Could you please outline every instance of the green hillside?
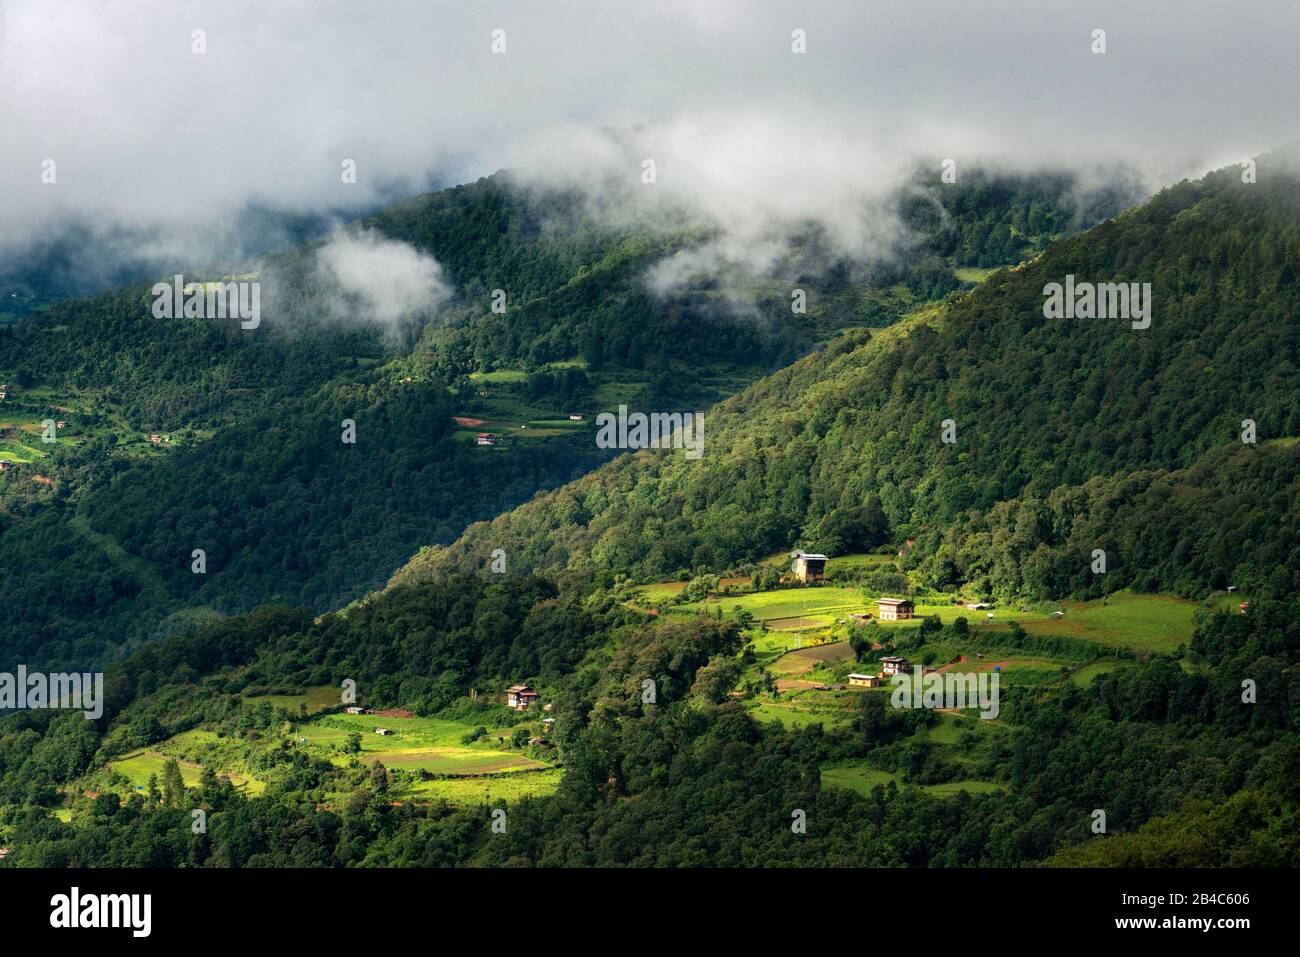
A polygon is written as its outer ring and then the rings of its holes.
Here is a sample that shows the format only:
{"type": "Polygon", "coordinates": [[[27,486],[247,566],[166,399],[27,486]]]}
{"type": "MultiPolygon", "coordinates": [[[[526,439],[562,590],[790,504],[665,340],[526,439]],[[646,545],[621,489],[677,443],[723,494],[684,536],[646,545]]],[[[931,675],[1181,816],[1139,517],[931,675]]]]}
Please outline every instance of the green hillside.
{"type": "MultiPolygon", "coordinates": [[[[812,867],[956,867],[1221,863],[1294,867],[1300,855],[1283,826],[1296,819],[1300,729],[1300,607],[1296,600],[1296,265],[1300,263],[1299,177],[1275,155],[1249,188],[1225,172],[1171,188],[1143,206],[880,330],[854,329],[708,411],[704,457],[660,450],[625,455],[417,557],[382,590],[333,612],[265,603],[247,614],[186,619],[107,666],[103,718],[32,709],[0,719],[0,841],[12,849],[3,866],[304,867],[812,867]],[[1044,320],[1043,287],[1067,274],[1151,281],[1157,291],[1149,330],[1113,320],[1044,320]],[[974,698],[900,704],[886,668],[901,659],[934,682],[972,682],[974,698]],[[788,572],[794,547],[830,553],[826,581],[799,582],[788,572]],[[910,596],[916,616],[879,621],[881,597],[910,596]],[[209,832],[196,841],[186,826],[192,808],[206,810],[209,832]],[[538,694],[522,712],[507,704],[520,683],[538,694]],[[1258,443],[1237,438],[1244,417],[1259,423],[1258,443]],[[957,442],[942,442],[943,419],[956,420],[957,442]]],[[[276,513],[319,474],[329,486],[404,487],[383,451],[371,466],[390,481],[365,486],[362,467],[281,432],[269,417],[177,456],[195,455],[230,509],[268,528],[290,582],[296,542],[321,531],[306,516],[349,529],[340,501],[399,505],[377,493],[276,513]],[[238,448],[263,469],[269,483],[244,484],[238,448]]],[[[373,381],[364,394],[389,431],[441,419],[448,450],[510,452],[455,439],[455,384],[373,381]]],[[[167,493],[166,464],[113,480],[139,504],[111,513],[114,524],[144,523],[145,502],[167,493]]],[[[521,378],[475,369],[497,420],[564,429],[492,392],[521,378]]],[[[90,514],[74,527],[107,561],[120,546],[90,514]]],[[[590,449],[590,430],[548,437],[536,455],[590,449]]],[[[315,399],[324,413],[353,384],[328,383],[315,399]]],[[[322,548],[352,555],[343,539],[322,537],[322,548]]],[[[197,500],[162,523],[180,525],[197,500]]],[[[140,586],[172,587],[162,574],[140,586]]]]}
{"type": "MultiPolygon", "coordinates": [[[[336,609],[378,587],[422,545],[452,542],[470,523],[486,519],[585,473],[611,456],[594,446],[590,424],[596,410],[623,404],[705,408],[795,358],[849,322],[889,323],[908,308],[963,285],[954,268],[1016,262],[1058,236],[1118,209],[1132,192],[1113,189],[1084,204],[1069,176],[985,177],[973,172],[959,189],[900,192],[898,215],[913,228],[909,255],[858,276],[838,267],[815,270],[792,254],[789,280],[729,290],[710,282],[663,299],[650,293],[643,277],[653,262],[707,239],[713,226],[683,218],[674,226],[612,228],[600,222],[576,195],[525,189],[506,173],[404,203],[356,225],[435,256],[452,291],[447,303],[416,307],[392,326],[341,313],[339,290],[318,275],[319,240],[246,266],[236,276],[263,283],[262,324],[252,333],[229,321],[153,317],[149,284],[52,306],[0,331],[0,379],[13,390],[0,406],[0,454],[16,464],[0,480],[0,607],[4,608],[0,661],[86,665],[187,625],[194,615],[235,614],[269,601],[336,609]],[[798,281],[810,291],[809,315],[791,315],[788,285],[798,281]],[[67,421],[56,443],[42,444],[33,434],[47,416],[67,421]],[[718,308],[734,296],[751,299],[764,320],[718,308]],[[340,442],[344,419],[358,423],[356,445],[340,442]],[[506,313],[491,312],[491,292],[508,290],[506,313]],[[477,430],[501,435],[493,449],[475,445],[477,430]],[[194,549],[206,553],[207,572],[191,571],[194,549]]],[[[231,278],[225,269],[185,278],[231,278]]]]}
{"type": "Polygon", "coordinates": [[[1300,313],[1298,198],[1294,160],[1276,153],[1260,159],[1261,182],[1245,186],[1232,169],[1164,190],[1149,203],[1050,249],[1031,263],[998,273],[972,292],[923,310],[884,332],[854,331],[709,411],[704,457],[689,461],[680,453],[641,451],[470,532],[450,548],[428,548],[393,579],[400,583],[440,574],[502,547],[526,568],[603,567],[647,580],[737,567],[795,545],[831,553],[869,549],[911,536],[919,543],[904,563],[935,588],[969,581],[998,596],[1083,597],[1127,586],[1201,595],[1232,582],[1277,596],[1296,591],[1295,438],[1300,432],[1300,329],[1288,318],[1300,313]],[[1149,330],[1115,319],[1046,320],[1043,287],[1069,275],[1153,282],[1154,318],[1149,330]],[[1108,574],[1092,575],[1089,558],[1096,547],[1108,551],[1108,574]],[[1244,445],[1239,436],[1244,418],[1257,422],[1259,442],[1244,445]],[[955,423],[956,442],[942,442],[943,421],[955,423]]]}

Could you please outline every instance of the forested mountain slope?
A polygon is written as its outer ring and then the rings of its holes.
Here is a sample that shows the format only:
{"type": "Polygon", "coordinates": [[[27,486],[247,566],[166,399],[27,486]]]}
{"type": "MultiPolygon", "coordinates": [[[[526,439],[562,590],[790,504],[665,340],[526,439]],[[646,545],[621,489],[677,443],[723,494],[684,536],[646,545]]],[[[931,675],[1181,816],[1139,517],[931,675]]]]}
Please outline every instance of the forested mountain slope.
{"type": "Polygon", "coordinates": [[[241,612],[268,600],[335,608],[379,586],[423,544],[452,541],[466,527],[580,475],[610,456],[566,416],[628,402],[705,406],[805,352],[836,328],[853,322],[888,323],[915,304],[964,285],[957,268],[1018,261],[1060,235],[1121,208],[1127,189],[1084,195],[1070,176],[1000,177],[970,173],[960,187],[910,186],[896,200],[911,239],[898,260],[855,275],[845,262],[818,274],[792,275],[768,290],[723,290],[708,281],[663,297],[649,292],[644,274],[656,260],[704,240],[716,226],[685,219],[644,228],[604,224],[575,194],[524,188],[507,173],[412,200],[351,227],[347,235],[400,243],[435,258],[448,291],[444,302],[417,303],[394,321],[375,321],[320,272],[323,240],[267,257],[234,279],[262,282],[262,322],[251,332],[233,320],[153,316],[150,284],[53,306],[0,331],[0,380],[12,389],[0,409],[0,457],[14,460],[0,478],[0,603],[13,610],[0,643],[0,661],[87,666],[135,643],[182,628],[194,617],[241,612]],[[788,289],[798,279],[811,290],[809,314],[792,315],[788,289]],[[720,306],[734,294],[751,299],[764,321],[720,306]],[[474,447],[475,429],[507,433],[495,450],[474,447]],[[66,422],[53,445],[39,438],[46,417],[66,422]],[[344,419],[357,422],[357,445],[340,442],[344,419]],[[491,312],[493,290],[506,291],[506,313],[491,312]],[[206,554],[206,572],[191,570],[195,548],[206,554]]]}
{"type": "MultiPolygon", "coordinates": [[[[1254,186],[1222,173],[1169,189],[1145,206],[884,330],[853,330],[706,413],[705,456],[694,462],[671,450],[628,454],[413,561],[391,586],[336,613],[269,605],[147,643],[107,667],[103,716],[29,710],[0,719],[0,830],[12,851],[3,866],[969,866],[1031,866],[1043,863],[1295,865],[1285,826],[1297,817],[1300,615],[1297,609],[1296,209],[1295,179],[1267,156],[1254,186]],[[894,549],[911,537],[900,577],[940,613],[878,627],[879,648],[836,618],[879,597],[868,585],[714,587],[698,601],[662,585],[654,597],[625,578],[726,569],[800,544],[830,551],[894,549]],[[961,709],[895,706],[887,689],[782,686],[792,659],[832,650],[810,675],[841,681],[887,654],[1002,673],[998,715],[987,722],[961,709]],[[1043,319],[1043,287],[1066,276],[1153,282],[1152,322],[1043,319]],[[1230,577],[1245,597],[1218,593],[1197,606],[1154,595],[1125,623],[1121,603],[1070,604],[1066,624],[1047,611],[998,600],[998,621],[970,621],[964,602],[981,592],[1057,599],[1130,587],[1202,594],[1230,577]],[[838,596],[829,624],[791,631],[732,602],[838,596]],[[1149,609],[1173,606],[1185,626],[1170,642],[1153,641],[1149,609]],[[521,713],[506,707],[506,687],[533,684],[549,707],[521,713]],[[349,680],[372,715],[343,714],[349,680]],[[192,835],[187,813],[206,810],[208,833],[192,835]],[[504,574],[485,574],[493,548],[506,551],[504,574]],[[1105,575],[1089,569],[1094,548],[1111,557],[1105,575]],[[1257,420],[1258,442],[1239,440],[1245,417],[1257,420]],[[1111,634],[1087,630],[1089,614],[1113,623],[1111,634]],[[497,808],[509,814],[505,835],[489,827],[497,808]],[[954,420],[957,443],[943,443],[943,419],[954,420]],[[1101,809],[1110,830],[1092,830],[1101,809]]],[[[447,391],[399,381],[368,388],[380,408],[409,408],[412,423],[444,414],[447,391]]],[[[316,470],[334,482],[359,479],[362,466],[326,456],[303,463],[295,446],[271,474],[301,493],[316,470]]],[[[304,540],[282,492],[237,507],[264,513],[285,543],[304,540]]],[[[274,459],[276,423],[259,421],[242,442],[274,459]]],[[[241,474],[230,451],[205,463],[214,469],[241,474]]],[[[161,494],[141,478],[137,502],[161,494]]],[[[317,503],[331,522],[340,505],[317,503]]]]}
{"type": "Polygon", "coordinates": [[[1166,189],[1148,203],[1050,249],[1029,264],[997,273],[976,289],[880,333],[852,332],[720,405],[706,416],[705,453],[697,462],[670,451],[640,451],[468,533],[455,546],[426,550],[394,579],[401,582],[442,574],[501,547],[527,568],[598,566],[646,577],[728,568],[797,545],[836,552],[915,535],[926,545],[910,554],[932,585],[971,580],[1000,593],[1044,594],[1139,585],[1199,593],[1245,574],[1251,586],[1280,595],[1296,588],[1296,438],[1300,433],[1300,183],[1292,150],[1260,158],[1258,183],[1244,183],[1235,167],[1166,189]],[[1078,282],[1150,282],[1153,302],[1151,327],[1137,330],[1125,319],[1045,319],[1045,286],[1078,278],[1078,282]],[[1116,553],[1108,577],[1090,575],[1089,552],[1110,546],[1116,553]],[[1256,422],[1257,443],[1241,441],[1245,419],[1256,422]],[[943,442],[943,422],[952,419],[956,443],[943,442]]]}

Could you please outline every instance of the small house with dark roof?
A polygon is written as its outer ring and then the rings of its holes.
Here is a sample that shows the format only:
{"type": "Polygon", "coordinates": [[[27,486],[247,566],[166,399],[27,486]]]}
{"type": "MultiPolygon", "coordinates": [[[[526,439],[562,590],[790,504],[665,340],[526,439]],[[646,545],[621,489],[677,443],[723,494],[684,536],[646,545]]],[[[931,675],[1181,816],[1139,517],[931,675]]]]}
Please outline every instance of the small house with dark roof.
{"type": "Polygon", "coordinates": [[[805,554],[801,553],[795,559],[793,566],[794,575],[800,582],[819,581],[824,580],[825,566],[828,559],[825,554],[805,554]]]}
{"type": "Polygon", "coordinates": [[[526,711],[539,699],[539,694],[523,684],[517,684],[507,689],[507,706],[517,711],[526,711]]]}
{"type": "Polygon", "coordinates": [[[880,659],[882,670],[882,675],[887,676],[906,673],[911,669],[911,664],[908,660],[894,656],[887,656],[880,659]]]}
{"type": "Polygon", "coordinates": [[[911,619],[914,615],[915,605],[910,599],[882,598],[877,601],[879,619],[883,621],[911,619]]]}

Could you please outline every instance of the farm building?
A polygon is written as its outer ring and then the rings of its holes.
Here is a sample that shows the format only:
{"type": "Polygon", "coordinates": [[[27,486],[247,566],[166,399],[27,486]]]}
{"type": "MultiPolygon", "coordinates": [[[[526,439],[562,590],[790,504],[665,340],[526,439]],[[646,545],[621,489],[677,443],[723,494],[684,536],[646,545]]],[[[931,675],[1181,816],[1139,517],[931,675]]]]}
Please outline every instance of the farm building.
{"type": "Polygon", "coordinates": [[[391,729],[383,728],[375,728],[375,733],[378,735],[385,736],[393,733],[391,729]]]}
{"type": "Polygon", "coordinates": [[[576,413],[572,413],[567,416],[570,421],[579,422],[584,420],[584,415],[576,413]]]}
{"type": "Polygon", "coordinates": [[[866,687],[870,688],[879,686],[880,680],[879,676],[853,673],[847,676],[850,687],[866,687]]]}
{"type": "Polygon", "coordinates": [[[822,554],[801,554],[796,557],[793,566],[793,570],[796,578],[802,582],[823,580],[827,556],[822,554]]]}
{"type": "Polygon", "coordinates": [[[348,714],[357,715],[364,715],[369,713],[368,709],[360,706],[350,706],[345,708],[345,712],[348,714]]]}
{"type": "Polygon", "coordinates": [[[9,394],[9,385],[0,385],[0,400],[7,399],[9,394]]]}
{"type": "Polygon", "coordinates": [[[4,471],[12,467],[12,463],[8,460],[0,459],[0,471],[4,471]]]}
{"type": "Polygon", "coordinates": [[[906,599],[882,598],[877,601],[879,618],[883,621],[912,619],[915,607],[913,601],[906,599]]]}
{"type": "Polygon", "coordinates": [[[496,436],[492,433],[479,433],[476,437],[476,444],[480,446],[491,446],[496,444],[496,436]]]}
{"type": "Polygon", "coordinates": [[[525,685],[520,684],[507,688],[507,705],[517,711],[526,711],[537,701],[539,694],[525,685]]]}
{"type": "Polygon", "coordinates": [[[909,671],[911,667],[911,663],[905,659],[893,656],[881,657],[882,673],[885,676],[889,676],[902,673],[909,671]]]}
{"type": "Polygon", "coordinates": [[[863,622],[871,620],[872,617],[870,613],[854,613],[850,615],[850,619],[856,622],[863,622]]]}
{"type": "Polygon", "coordinates": [[[984,602],[971,602],[965,604],[965,608],[969,610],[987,610],[991,608],[991,604],[984,602]]]}

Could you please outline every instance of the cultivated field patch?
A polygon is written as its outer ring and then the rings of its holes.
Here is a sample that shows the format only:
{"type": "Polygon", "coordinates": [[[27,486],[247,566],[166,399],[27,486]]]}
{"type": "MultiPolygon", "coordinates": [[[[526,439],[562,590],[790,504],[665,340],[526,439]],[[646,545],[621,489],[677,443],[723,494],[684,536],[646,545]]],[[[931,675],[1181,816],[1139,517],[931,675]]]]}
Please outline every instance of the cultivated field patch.
{"type": "Polygon", "coordinates": [[[822,766],[820,774],[822,788],[842,788],[851,790],[868,797],[875,786],[886,786],[892,781],[901,789],[908,786],[917,787],[926,793],[939,798],[954,797],[964,790],[971,795],[1006,790],[996,782],[977,780],[963,780],[925,785],[906,785],[897,774],[877,769],[858,763],[822,766]]]}
{"type": "Polygon", "coordinates": [[[1065,614],[1060,618],[1045,617],[1022,621],[1022,626],[1031,633],[1085,638],[1105,645],[1140,650],[1167,652],[1190,640],[1193,629],[1193,617],[1200,607],[1199,603],[1163,594],[1144,595],[1121,591],[1095,601],[1083,602],[1066,601],[1059,603],[1065,614]]]}

